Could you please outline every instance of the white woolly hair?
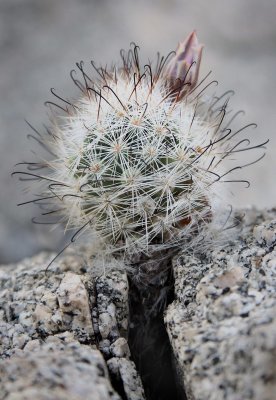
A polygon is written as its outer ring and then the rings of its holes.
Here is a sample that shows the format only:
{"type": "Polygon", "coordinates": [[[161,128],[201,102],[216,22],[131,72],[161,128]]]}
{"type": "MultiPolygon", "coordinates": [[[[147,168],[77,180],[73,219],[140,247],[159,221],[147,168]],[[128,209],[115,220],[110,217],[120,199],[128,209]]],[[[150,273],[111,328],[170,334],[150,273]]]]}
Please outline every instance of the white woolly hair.
{"type": "MultiPolygon", "coordinates": [[[[99,252],[104,253],[120,252],[129,256],[141,253],[149,255],[154,251],[180,247],[185,243],[198,243],[198,233],[206,228],[214,218],[213,214],[218,204],[227,211],[227,203],[223,194],[223,183],[236,180],[229,177],[232,172],[244,166],[234,164],[226,170],[223,162],[228,159],[235,162],[235,155],[253,148],[248,139],[238,139],[238,134],[251,125],[234,132],[229,126],[237,114],[231,116],[227,109],[230,91],[219,97],[207,94],[207,90],[215,81],[205,84],[206,77],[200,82],[191,82],[193,76],[189,74],[195,66],[191,63],[179,86],[169,86],[166,73],[171,69],[171,57],[159,59],[155,71],[150,64],[140,68],[137,47],[133,47],[123,58],[123,66],[108,69],[94,67],[99,77],[91,79],[81,63],[77,65],[82,74],[83,83],[76,79],[73,71],[71,77],[82,93],[78,101],[73,104],[52,92],[63,103],[55,105],[64,111],[61,115],[52,117],[52,125],[44,137],[37,132],[36,140],[49,150],[53,159],[29,163],[27,172],[19,171],[15,172],[32,178],[39,184],[38,197],[31,201],[42,206],[42,214],[59,218],[55,223],[65,222],[66,229],[75,229],[71,241],[75,241],[78,236],[85,232],[99,243],[99,252]]],[[[264,143],[253,147],[263,148],[264,143]]],[[[56,103],[48,102],[52,107],[56,103]]]]}

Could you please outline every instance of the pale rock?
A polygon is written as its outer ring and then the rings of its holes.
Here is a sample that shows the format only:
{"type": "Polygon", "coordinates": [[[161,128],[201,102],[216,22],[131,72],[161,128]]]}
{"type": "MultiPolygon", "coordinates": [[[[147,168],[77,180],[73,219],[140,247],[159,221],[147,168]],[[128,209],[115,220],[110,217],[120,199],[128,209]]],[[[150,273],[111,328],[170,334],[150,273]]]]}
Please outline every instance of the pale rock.
{"type": "Polygon", "coordinates": [[[88,297],[86,289],[81,279],[80,275],[75,274],[71,272],[67,272],[62,280],[58,289],[57,294],[58,303],[60,308],[62,321],[65,325],[71,325],[73,330],[78,330],[82,332],[88,338],[94,334],[93,330],[90,310],[88,297]]]}
{"type": "Polygon", "coordinates": [[[208,254],[197,253],[180,255],[174,259],[175,290],[175,300],[168,308],[165,315],[165,321],[181,379],[186,391],[188,400],[274,400],[276,391],[276,255],[274,248],[276,235],[275,209],[263,212],[251,209],[235,213],[237,220],[241,220],[241,229],[235,238],[222,248],[210,248],[208,254]]]}
{"type": "Polygon", "coordinates": [[[100,324],[99,328],[101,336],[105,339],[109,337],[110,332],[116,327],[116,320],[113,316],[106,312],[104,312],[99,314],[99,324],[100,324]]]}
{"type": "Polygon", "coordinates": [[[110,347],[110,350],[113,356],[122,358],[123,357],[129,359],[130,357],[130,352],[128,344],[126,339],[121,337],[122,338],[118,338],[115,342],[114,341],[110,347]]]}
{"type": "Polygon", "coordinates": [[[115,357],[108,360],[107,364],[110,372],[117,380],[121,379],[124,385],[125,395],[126,393],[127,400],[145,400],[145,396],[142,387],[140,378],[136,370],[135,365],[132,361],[122,358],[115,357]]]}
{"type": "Polygon", "coordinates": [[[100,352],[77,342],[65,343],[58,339],[53,342],[40,343],[37,341],[32,341],[26,346],[25,350],[7,360],[0,361],[0,400],[27,400],[31,399],[40,400],[120,400],[121,398],[114,390],[109,381],[108,371],[100,352]]]}
{"type": "MultiPolygon", "coordinates": [[[[109,275],[98,277],[94,275],[93,266],[83,265],[83,259],[68,250],[65,254],[59,257],[45,273],[45,269],[54,256],[44,253],[25,260],[9,268],[5,265],[0,268],[0,400],[27,400],[31,399],[42,400],[121,400],[120,396],[112,386],[108,372],[107,361],[115,355],[120,357],[120,367],[123,372],[118,379],[118,386],[123,393],[128,392],[128,400],[143,398],[143,390],[141,382],[134,365],[129,359],[130,354],[126,340],[128,325],[128,282],[125,272],[112,271],[109,275]],[[124,369],[124,360],[128,362],[129,368],[124,369]],[[108,338],[101,337],[101,332],[108,338]],[[105,362],[100,352],[105,356],[105,362]]],[[[82,255],[88,250],[82,248],[82,255]]]]}
{"type": "Polygon", "coordinates": [[[276,220],[273,220],[268,223],[265,223],[261,225],[255,227],[253,231],[253,234],[257,242],[263,246],[263,247],[267,247],[269,248],[276,245],[276,220]]]}

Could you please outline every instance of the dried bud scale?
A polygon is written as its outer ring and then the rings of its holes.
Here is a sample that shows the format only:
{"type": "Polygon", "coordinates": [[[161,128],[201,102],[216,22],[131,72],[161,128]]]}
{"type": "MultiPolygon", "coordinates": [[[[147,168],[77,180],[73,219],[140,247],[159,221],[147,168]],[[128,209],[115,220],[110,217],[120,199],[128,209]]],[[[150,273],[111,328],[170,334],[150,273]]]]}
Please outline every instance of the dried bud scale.
{"type": "MultiPolygon", "coordinates": [[[[208,87],[216,82],[206,82],[206,77],[199,81],[198,77],[202,48],[194,31],[184,42],[180,43],[175,53],[165,58],[158,58],[156,66],[150,65],[140,66],[137,45],[125,53],[121,51],[122,65],[108,69],[92,66],[98,75],[93,80],[80,62],[76,64],[82,79],[76,78],[76,71],[71,72],[72,79],[81,92],[80,99],[73,103],[57,95],[52,88],[52,93],[58,100],[58,104],[47,102],[52,108],[56,107],[62,113],[57,117],[53,112],[53,122],[45,138],[38,134],[37,140],[51,152],[52,160],[27,163],[27,171],[14,172],[35,180],[40,194],[32,201],[42,206],[42,215],[52,216],[58,219],[55,223],[65,222],[67,229],[75,229],[71,242],[83,233],[90,233],[94,241],[101,244],[99,251],[107,256],[111,254],[123,256],[129,264],[140,264],[153,257],[164,259],[183,246],[197,240],[199,234],[214,218],[214,206],[219,200],[223,182],[229,182],[233,171],[243,166],[234,166],[224,171],[224,160],[233,158],[236,154],[253,148],[246,139],[238,139],[238,131],[231,131],[227,94],[219,98],[205,94],[208,87]]],[[[151,270],[150,262],[146,261],[145,268],[151,270]]],[[[154,264],[153,271],[160,262],[154,264]]]]}

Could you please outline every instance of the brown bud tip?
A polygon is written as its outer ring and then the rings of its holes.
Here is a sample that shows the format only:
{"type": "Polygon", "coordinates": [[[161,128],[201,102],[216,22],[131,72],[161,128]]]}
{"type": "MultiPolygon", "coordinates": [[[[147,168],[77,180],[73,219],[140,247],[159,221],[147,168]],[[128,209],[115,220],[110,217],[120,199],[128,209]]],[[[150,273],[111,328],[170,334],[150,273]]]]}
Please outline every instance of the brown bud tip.
{"type": "Polygon", "coordinates": [[[173,98],[181,99],[197,85],[199,70],[203,46],[202,44],[199,44],[195,30],[183,42],[179,43],[174,56],[169,62],[164,70],[162,75],[166,82],[166,86],[171,93],[173,98]]]}

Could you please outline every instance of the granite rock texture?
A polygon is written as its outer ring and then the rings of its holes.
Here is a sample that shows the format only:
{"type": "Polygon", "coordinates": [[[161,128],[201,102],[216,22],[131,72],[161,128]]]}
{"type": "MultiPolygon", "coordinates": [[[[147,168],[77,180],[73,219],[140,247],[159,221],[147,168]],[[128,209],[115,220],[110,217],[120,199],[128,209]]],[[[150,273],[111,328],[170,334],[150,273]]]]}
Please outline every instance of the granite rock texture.
{"type": "MultiPolygon", "coordinates": [[[[131,357],[127,340],[128,322],[128,281],[125,273],[115,270],[102,275],[95,276],[92,259],[91,266],[84,262],[85,247],[77,254],[71,250],[62,255],[45,271],[46,267],[54,256],[45,252],[16,264],[0,267],[0,400],[17,400],[34,398],[38,400],[73,400],[86,399],[101,400],[109,399],[145,400],[144,392],[141,381],[131,357]]],[[[249,209],[234,213],[238,224],[236,232],[224,245],[217,245],[203,254],[198,251],[188,254],[183,252],[174,258],[175,299],[166,310],[165,322],[176,362],[180,380],[184,385],[188,400],[274,400],[276,390],[276,209],[264,211],[249,209]]],[[[157,345],[156,352],[161,351],[157,345]]]]}
{"type": "Polygon", "coordinates": [[[145,399],[140,378],[131,359],[126,337],[128,326],[128,282],[125,273],[115,271],[98,277],[93,276],[93,266],[89,267],[85,265],[78,255],[69,252],[51,265],[45,273],[45,268],[54,256],[44,253],[23,261],[17,265],[0,267],[0,399],[27,399],[34,398],[39,400],[54,399],[89,399],[94,400],[121,399],[121,391],[127,400],[145,399]]]}
{"type": "Polygon", "coordinates": [[[58,336],[49,336],[43,344],[37,339],[28,342],[23,351],[15,353],[11,358],[0,363],[0,372],[1,378],[0,389],[0,399],[25,400],[33,399],[44,400],[81,400],[85,399],[98,400],[120,400],[121,398],[114,390],[111,386],[107,367],[102,356],[99,351],[91,348],[91,346],[83,345],[73,339],[71,335],[60,335],[58,336]]]}
{"type": "Polygon", "coordinates": [[[209,255],[197,254],[191,255],[183,254],[174,259],[175,288],[175,300],[166,310],[165,321],[172,346],[178,364],[178,368],[189,400],[247,400],[251,399],[274,400],[276,391],[276,213],[276,209],[264,212],[249,209],[244,212],[236,212],[236,219],[242,221],[238,237],[227,245],[212,250],[209,255]]]}

